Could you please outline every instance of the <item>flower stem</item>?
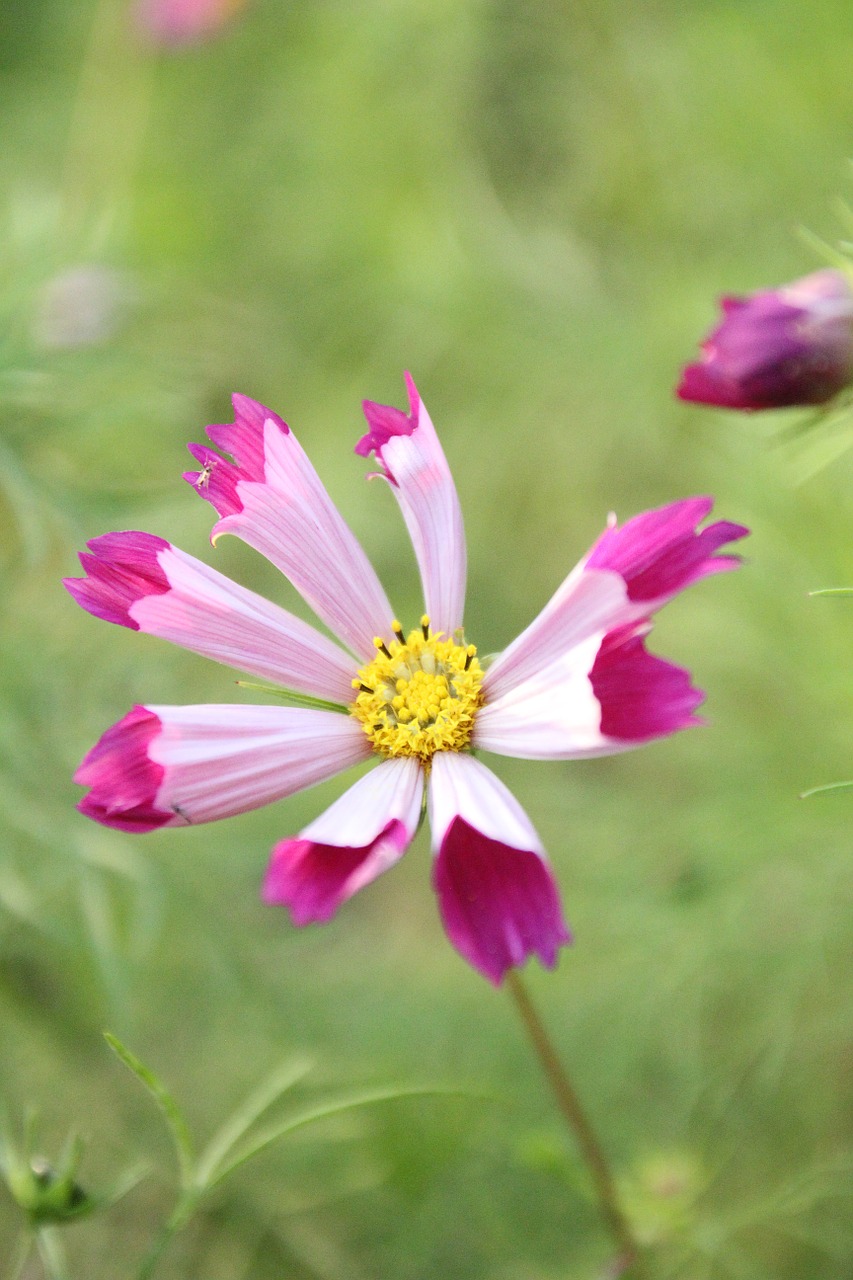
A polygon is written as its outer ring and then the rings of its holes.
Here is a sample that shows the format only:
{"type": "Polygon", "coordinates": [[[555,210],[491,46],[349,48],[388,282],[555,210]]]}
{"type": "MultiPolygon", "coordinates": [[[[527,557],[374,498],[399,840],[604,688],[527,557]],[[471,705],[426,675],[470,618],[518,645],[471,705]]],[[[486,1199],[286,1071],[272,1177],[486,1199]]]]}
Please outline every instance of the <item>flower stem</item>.
{"type": "Polygon", "coordinates": [[[25,1265],[31,1254],[34,1238],[30,1229],[27,1227],[22,1231],[6,1280],[19,1280],[25,1265]]]}
{"type": "Polygon", "coordinates": [[[200,1197],[190,1189],[181,1195],[175,1208],[142,1261],[137,1276],[137,1280],[148,1280],[154,1273],[162,1257],[179,1231],[184,1227],[195,1211],[200,1197]]]}
{"type": "Polygon", "coordinates": [[[557,1054],[545,1027],[518,972],[510,969],[506,984],[525,1029],[547,1078],[559,1110],[570,1128],[593,1181],[603,1216],[620,1249],[621,1274],[631,1273],[637,1280],[641,1280],[643,1272],[639,1246],[618,1201],[614,1180],[606,1158],[566,1071],[557,1054]]]}
{"type": "Polygon", "coordinates": [[[60,1242],[56,1229],[42,1225],[36,1232],[36,1242],[47,1280],[70,1280],[67,1264],[63,1248],[60,1242]]]}

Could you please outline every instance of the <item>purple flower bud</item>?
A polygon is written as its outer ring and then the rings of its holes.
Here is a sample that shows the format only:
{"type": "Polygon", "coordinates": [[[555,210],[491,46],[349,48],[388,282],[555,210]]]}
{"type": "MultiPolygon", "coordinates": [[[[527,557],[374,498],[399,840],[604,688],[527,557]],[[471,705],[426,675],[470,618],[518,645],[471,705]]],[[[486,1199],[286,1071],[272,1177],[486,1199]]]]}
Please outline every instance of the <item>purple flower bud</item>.
{"type": "Polygon", "coordinates": [[[685,367],[676,393],[683,400],[741,410],[758,410],[800,405],[825,404],[853,380],[853,287],[844,272],[826,268],[775,290],[758,291],[745,297],[724,297],[721,301],[723,320],[701,345],[702,359],[685,367]]]}

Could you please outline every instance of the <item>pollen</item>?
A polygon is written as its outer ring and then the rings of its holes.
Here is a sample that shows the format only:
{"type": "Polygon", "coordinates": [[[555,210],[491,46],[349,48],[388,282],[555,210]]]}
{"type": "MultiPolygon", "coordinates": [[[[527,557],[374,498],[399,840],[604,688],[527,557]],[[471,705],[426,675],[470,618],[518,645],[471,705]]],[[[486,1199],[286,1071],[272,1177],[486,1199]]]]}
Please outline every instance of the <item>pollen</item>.
{"type": "Polygon", "coordinates": [[[397,638],[389,644],[376,638],[377,657],[360,669],[352,683],[357,695],[349,710],[360,721],[376,752],[386,758],[416,756],[426,765],[437,751],[463,751],[469,746],[477,711],[482,704],[481,684],[484,676],[473,645],[460,644],[431,631],[427,615],[422,618],[419,627],[406,636],[396,619],[391,628],[397,638]]]}

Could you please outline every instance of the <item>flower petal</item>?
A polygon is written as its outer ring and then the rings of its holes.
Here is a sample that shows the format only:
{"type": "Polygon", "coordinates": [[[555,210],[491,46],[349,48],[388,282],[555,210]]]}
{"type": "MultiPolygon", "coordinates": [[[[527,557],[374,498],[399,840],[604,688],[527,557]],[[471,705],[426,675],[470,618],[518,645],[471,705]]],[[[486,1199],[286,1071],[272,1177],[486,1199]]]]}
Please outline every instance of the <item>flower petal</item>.
{"type": "Polygon", "coordinates": [[[741,561],[735,556],[718,556],[714,554],[722,545],[747,535],[746,527],[721,521],[699,531],[696,526],[711,510],[713,499],[702,497],[679,501],[634,517],[620,528],[614,520],[586,557],[570,574],[533,622],[496,658],[484,676],[483,691],[490,703],[539,673],[590,637],[641,621],[668,602],[678,592],[707,575],[736,568],[741,561]]]}
{"type": "Polygon", "coordinates": [[[689,727],[701,725],[704,721],[694,713],[704,700],[704,693],[692,685],[690,672],[649,653],[635,628],[622,628],[605,636],[589,675],[593,693],[601,708],[601,731],[606,739],[630,745],[638,745],[689,727]]]}
{"type": "Polygon", "coordinates": [[[170,588],[168,577],[159,564],[158,554],[170,547],[166,541],[153,535],[124,531],[95,538],[87,544],[91,554],[80,553],[79,559],[88,577],[80,579],[72,578],[63,579],[63,584],[78,604],[95,617],[136,630],[141,628],[130,614],[130,609],[139,599],[168,592],[170,588]]]}
{"type": "Polygon", "coordinates": [[[161,722],[148,708],[136,705],[121,721],[109,728],[82,761],[74,776],[75,782],[91,789],[78,805],[79,812],[104,825],[135,833],[153,830],[177,821],[174,812],[156,807],[156,799],[164,774],[163,768],[152,760],[149,753],[152,740],[161,732],[161,722]]]}
{"type": "Polygon", "coordinates": [[[190,445],[190,451],[203,470],[184,474],[199,494],[211,502],[220,517],[212,532],[213,541],[226,532],[237,535],[280,569],[321,619],[365,662],[375,654],[374,636],[391,641],[393,612],[378,579],[360,545],[338,511],[294,435],[280,417],[245,396],[234,395],[235,421],[231,424],[210,426],[207,433],[216,446],[233,457],[233,462],[204,446],[190,445]]]}
{"type": "Polygon", "coordinates": [[[385,761],[355,784],[319,818],[296,837],[281,841],[274,849],[264,883],[263,901],[287,906],[296,925],[330,920],[341,904],[396,863],[404,853],[416,833],[420,817],[423,789],[423,774],[418,761],[412,758],[385,761]]]}
{"type": "Polygon", "coordinates": [[[600,637],[607,628],[630,619],[634,612],[628,599],[624,581],[617,573],[588,569],[582,562],[572,572],[533,621],[487,668],[483,682],[483,691],[488,703],[492,703],[549,666],[577,646],[582,645],[592,637],[600,637]]]}
{"type": "Polygon", "coordinates": [[[108,730],[82,761],[74,781],[92,788],[77,808],[91,818],[119,829],[139,831],[166,825],[196,824],[233,816],[287,796],[322,781],[371,756],[370,746],[359,724],[350,717],[331,712],[273,706],[205,705],[136,707],[124,719],[108,730]]]}
{"type": "Polygon", "coordinates": [[[433,881],[444,926],[451,943],[471,965],[498,986],[509,968],[521,966],[532,953],[549,969],[556,964],[559,948],[572,939],[563,917],[557,887],[538,837],[520,805],[489,769],[469,755],[445,752],[434,756],[429,791],[429,808],[435,858],[433,881]]]}
{"type": "Polygon", "coordinates": [[[594,694],[589,675],[603,639],[600,632],[572,648],[566,655],[529,679],[512,686],[499,697],[489,700],[477,713],[472,741],[474,748],[516,757],[549,759],[600,753],[603,742],[601,731],[601,707],[594,694]]]}
{"type": "Polygon", "coordinates": [[[233,667],[267,678],[289,689],[344,703],[351,701],[354,664],[350,656],[313,627],[160,538],[139,532],[118,532],[93,539],[79,559],[88,576],[83,579],[65,579],[65,586],[82,608],[106,620],[151,634],[233,667]]]}
{"type": "Polygon", "coordinates": [[[717,522],[700,531],[697,525],[712,511],[713,499],[709,497],[696,497],[672,503],[639,515],[627,521],[621,528],[614,522],[597,541],[587,560],[587,567],[616,571],[625,581],[629,599],[633,602],[644,602],[647,613],[660,607],[675,594],[708,575],[737,568],[741,558],[731,555],[717,557],[714,553],[727,543],[748,536],[747,527],[726,522],[717,522]]]}
{"type": "Polygon", "coordinates": [[[374,453],[398,501],[413,543],[421,575],[426,609],[433,629],[451,637],[463,622],[467,560],[462,514],[451,473],[431,420],[420,398],[411,375],[405,374],[410,405],[410,413],[364,400],[363,407],[370,429],[356,445],[356,453],[362,456],[374,453]]]}
{"type": "Polygon", "coordinates": [[[473,739],[474,747],[505,755],[535,759],[577,759],[614,754],[702,722],[694,713],[705,695],[691,684],[690,672],[654,656],[645,649],[641,633],[649,629],[640,622],[590,639],[526,682],[516,686],[478,712],[473,739]]]}

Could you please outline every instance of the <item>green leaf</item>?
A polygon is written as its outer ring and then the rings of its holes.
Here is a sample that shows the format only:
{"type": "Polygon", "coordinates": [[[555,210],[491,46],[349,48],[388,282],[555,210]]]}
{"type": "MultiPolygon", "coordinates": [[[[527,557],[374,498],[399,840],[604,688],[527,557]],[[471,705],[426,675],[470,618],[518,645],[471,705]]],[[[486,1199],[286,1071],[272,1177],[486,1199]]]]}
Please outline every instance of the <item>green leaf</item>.
{"type": "Polygon", "coordinates": [[[186,1189],[190,1187],[194,1180],[193,1170],[194,1160],[193,1143],[184,1117],[171,1095],[156,1075],[147,1067],[111,1033],[104,1032],[105,1041],[122,1063],[132,1072],[152,1097],[163,1115],[173,1140],[179,1166],[181,1186],[186,1189]]]}
{"type": "Polygon", "coordinates": [[[304,1078],[311,1069],[312,1063],[306,1058],[295,1058],[283,1064],[255,1090],[213,1136],[198,1160],[196,1171],[196,1181],[200,1188],[205,1188],[216,1177],[217,1169],[255,1121],[288,1090],[304,1078]]]}
{"type": "Polygon", "coordinates": [[[436,1087],[412,1087],[373,1090],[324,1103],[300,1112],[254,1136],[244,1149],[219,1169],[209,1184],[210,1188],[217,1185],[240,1167],[284,1137],[313,1123],[365,1106],[407,1098],[433,1096],[472,1096],[469,1091],[436,1087]]]}
{"type": "Polygon", "coordinates": [[[240,687],[263,693],[296,706],[333,711],[340,713],[347,713],[347,708],[344,704],[319,698],[274,686],[260,683],[242,680],[234,682],[240,687]]]}
{"type": "MultiPolygon", "coordinates": [[[[802,242],[815,252],[817,256],[838,269],[850,271],[850,259],[805,226],[800,225],[796,230],[798,236],[802,242]]],[[[843,210],[849,215],[850,210],[843,206],[843,210]]]]}

